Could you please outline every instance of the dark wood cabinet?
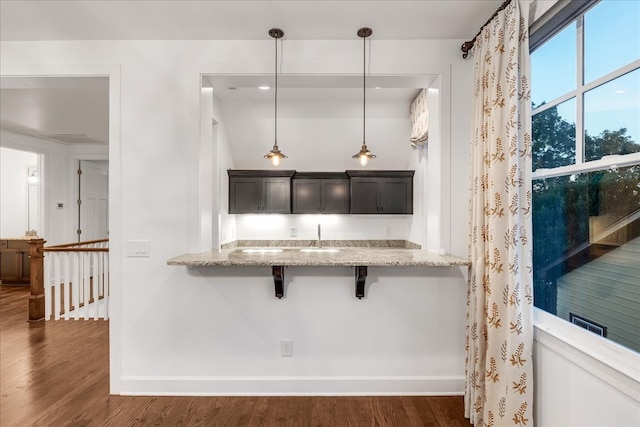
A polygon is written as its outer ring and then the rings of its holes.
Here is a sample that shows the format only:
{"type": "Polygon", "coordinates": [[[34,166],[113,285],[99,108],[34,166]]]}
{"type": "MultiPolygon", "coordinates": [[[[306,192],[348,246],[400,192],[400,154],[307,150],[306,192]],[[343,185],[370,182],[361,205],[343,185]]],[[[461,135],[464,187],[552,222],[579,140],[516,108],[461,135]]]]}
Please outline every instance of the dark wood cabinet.
{"type": "Polygon", "coordinates": [[[349,199],[349,181],[346,173],[318,172],[297,172],[292,181],[293,185],[292,198],[292,213],[297,214],[317,213],[330,214],[348,214],[350,210],[349,199]]]}
{"type": "Polygon", "coordinates": [[[350,214],[413,214],[413,179],[414,171],[353,171],[345,171],[350,178],[350,214]]]}
{"type": "Polygon", "coordinates": [[[229,182],[229,213],[233,214],[254,213],[291,213],[291,178],[296,171],[290,170],[228,170],[229,182]]]}
{"type": "Polygon", "coordinates": [[[363,170],[349,170],[345,172],[298,172],[291,170],[228,170],[229,182],[229,214],[263,213],[300,214],[316,213],[335,214],[413,214],[413,181],[414,171],[363,170]]]}
{"type": "Polygon", "coordinates": [[[29,240],[23,239],[4,239],[0,241],[0,281],[4,284],[29,284],[30,280],[30,267],[29,250],[30,252],[29,240]]]}

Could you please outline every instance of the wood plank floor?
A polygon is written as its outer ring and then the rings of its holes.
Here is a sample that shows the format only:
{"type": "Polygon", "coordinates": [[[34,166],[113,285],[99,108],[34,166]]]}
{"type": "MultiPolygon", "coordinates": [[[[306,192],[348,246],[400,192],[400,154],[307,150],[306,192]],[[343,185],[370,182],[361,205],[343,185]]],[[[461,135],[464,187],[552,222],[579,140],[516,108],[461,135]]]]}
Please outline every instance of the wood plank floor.
{"type": "Polygon", "coordinates": [[[29,324],[27,320],[28,288],[3,285],[0,289],[0,426],[184,426],[441,426],[445,427],[469,426],[469,421],[463,418],[463,397],[129,397],[109,395],[108,350],[108,321],[53,321],[29,324]]]}

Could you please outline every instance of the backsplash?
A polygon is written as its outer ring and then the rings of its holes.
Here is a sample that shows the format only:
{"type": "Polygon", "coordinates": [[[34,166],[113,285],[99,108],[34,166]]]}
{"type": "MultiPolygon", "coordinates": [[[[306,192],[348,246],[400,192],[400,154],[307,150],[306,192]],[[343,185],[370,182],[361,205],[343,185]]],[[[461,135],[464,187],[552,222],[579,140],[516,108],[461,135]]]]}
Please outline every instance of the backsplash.
{"type": "MultiPolygon", "coordinates": [[[[421,245],[405,240],[322,240],[322,247],[357,248],[384,248],[407,249],[420,249],[421,245]]],[[[237,240],[239,241],[230,242],[222,245],[221,249],[232,249],[238,247],[318,247],[318,240],[237,240]]]]}
{"type": "Polygon", "coordinates": [[[237,215],[235,238],[229,240],[317,240],[318,224],[321,225],[322,240],[404,240],[419,241],[419,239],[411,238],[410,233],[413,217],[409,215],[378,215],[374,216],[365,215],[258,215],[237,215]]]}

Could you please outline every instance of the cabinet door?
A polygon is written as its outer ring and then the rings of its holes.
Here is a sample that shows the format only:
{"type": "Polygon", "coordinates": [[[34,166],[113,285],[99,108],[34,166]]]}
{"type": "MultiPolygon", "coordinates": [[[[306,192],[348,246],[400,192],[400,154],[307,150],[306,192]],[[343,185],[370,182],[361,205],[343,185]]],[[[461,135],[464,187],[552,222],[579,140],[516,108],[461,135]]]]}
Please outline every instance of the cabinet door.
{"type": "Polygon", "coordinates": [[[321,209],[322,213],[333,214],[347,214],[350,212],[349,195],[349,181],[346,179],[323,179],[320,184],[321,204],[321,209]]]}
{"type": "Polygon", "coordinates": [[[387,214],[412,214],[413,203],[412,202],[413,196],[412,179],[408,178],[382,178],[383,201],[380,213],[387,214]]]}
{"type": "Polygon", "coordinates": [[[229,177],[229,213],[233,214],[246,213],[258,213],[262,211],[261,192],[261,180],[257,177],[229,177]]]}
{"type": "Polygon", "coordinates": [[[291,207],[290,178],[286,177],[262,177],[262,213],[291,213],[291,207]]]}
{"type": "Polygon", "coordinates": [[[350,202],[352,214],[378,214],[381,204],[379,188],[379,178],[373,178],[355,177],[351,179],[351,200],[350,202]]]}
{"type": "Polygon", "coordinates": [[[29,243],[25,240],[5,240],[0,245],[0,249],[4,250],[0,254],[0,278],[4,283],[21,284],[29,283],[30,279],[29,243]]]}
{"type": "Polygon", "coordinates": [[[317,213],[321,211],[320,191],[320,185],[321,181],[316,179],[293,179],[293,204],[292,213],[296,214],[317,213]]]}

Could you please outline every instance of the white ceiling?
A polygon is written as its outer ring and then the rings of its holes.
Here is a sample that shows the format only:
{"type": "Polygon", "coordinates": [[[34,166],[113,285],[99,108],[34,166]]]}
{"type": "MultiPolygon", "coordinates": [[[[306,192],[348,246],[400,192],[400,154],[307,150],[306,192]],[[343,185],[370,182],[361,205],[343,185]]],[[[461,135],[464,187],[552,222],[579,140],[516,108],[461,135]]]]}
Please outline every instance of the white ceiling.
{"type": "MultiPolygon", "coordinates": [[[[0,5],[0,41],[36,40],[60,40],[137,39],[272,40],[266,32],[271,27],[285,28],[285,39],[319,40],[324,39],[357,40],[356,30],[364,25],[374,28],[372,39],[470,39],[503,0],[341,1],[320,0],[298,1],[97,1],[2,1],[0,5]]],[[[99,143],[108,141],[108,81],[104,78],[1,78],[0,83],[0,128],[66,143],[99,143]]],[[[272,128],[273,110],[273,90],[261,91],[256,87],[263,84],[272,85],[273,76],[207,76],[202,85],[211,87],[221,102],[230,140],[252,140],[261,129],[272,128]],[[242,124],[252,120],[263,125],[253,127],[254,135],[242,124]],[[235,121],[234,114],[242,115],[243,121],[235,121]],[[250,100],[252,108],[243,108],[250,100]]],[[[327,115],[342,114],[346,117],[362,117],[362,79],[357,76],[321,77],[279,76],[279,113],[285,123],[288,115],[312,114],[313,108],[299,108],[303,100],[313,100],[315,111],[327,115]]],[[[433,79],[428,76],[405,77],[378,76],[367,80],[367,114],[393,118],[406,117],[409,103],[420,87],[428,87],[433,79]]]]}
{"type": "Polygon", "coordinates": [[[278,1],[212,1],[12,1],[2,0],[0,4],[0,40],[117,40],[121,39],[156,40],[255,40],[268,39],[267,28],[278,27],[285,30],[285,39],[329,40],[354,39],[358,28],[368,26],[374,29],[375,39],[470,39],[504,0],[493,0],[344,1],[320,0],[296,1],[292,0],[278,1]]]}
{"type": "Polygon", "coordinates": [[[65,144],[104,144],[108,143],[109,105],[108,95],[109,87],[108,78],[104,77],[1,77],[0,82],[0,128],[65,144]]]}

